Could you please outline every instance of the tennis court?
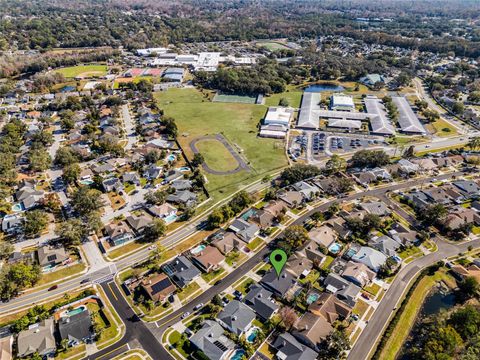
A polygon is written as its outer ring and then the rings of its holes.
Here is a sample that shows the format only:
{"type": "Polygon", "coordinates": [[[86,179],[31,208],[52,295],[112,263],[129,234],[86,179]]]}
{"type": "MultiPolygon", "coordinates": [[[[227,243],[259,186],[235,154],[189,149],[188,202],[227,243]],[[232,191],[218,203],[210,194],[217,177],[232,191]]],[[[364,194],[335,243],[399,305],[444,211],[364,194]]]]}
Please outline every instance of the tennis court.
{"type": "Polygon", "coordinates": [[[218,93],[213,97],[213,102],[234,103],[255,104],[257,98],[255,97],[236,95],[218,94],[218,93]]]}

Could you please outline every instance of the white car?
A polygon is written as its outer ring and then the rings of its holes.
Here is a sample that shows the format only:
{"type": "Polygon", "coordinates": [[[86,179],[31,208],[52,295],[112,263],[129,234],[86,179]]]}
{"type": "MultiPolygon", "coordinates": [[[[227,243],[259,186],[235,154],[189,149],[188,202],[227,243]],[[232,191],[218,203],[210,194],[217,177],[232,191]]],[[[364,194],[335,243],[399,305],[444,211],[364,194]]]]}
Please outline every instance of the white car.
{"type": "Polygon", "coordinates": [[[196,311],[202,308],[204,305],[205,304],[201,303],[197,305],[194,307],[194,310],[196,311]]]}
{"type": "Polygon", "coordinates": [[[190,314],[190,312],[186,312],[180,317],[183,319],[187,318],[190,314]]]}

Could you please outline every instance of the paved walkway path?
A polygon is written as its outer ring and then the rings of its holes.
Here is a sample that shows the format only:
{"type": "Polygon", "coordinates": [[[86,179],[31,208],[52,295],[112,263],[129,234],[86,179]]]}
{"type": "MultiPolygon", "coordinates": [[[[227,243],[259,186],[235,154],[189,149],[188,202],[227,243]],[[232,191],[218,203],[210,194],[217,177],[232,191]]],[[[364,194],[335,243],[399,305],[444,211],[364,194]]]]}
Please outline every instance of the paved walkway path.
{"type": "Polygon", "coordinates": [[[235,169],[226,171],[221,171],[210,168],[205,162],[202,165],[204,169],[207,173],[218,175],[223,175],[234,174],[243,170],[249,171],[250,170],[248,166],[244,160],[233,148],[228,142],[223,135],[219,134],[215,135],[209,135],[197,138],[193,140],[190,144],[190,148],[195,154],[200,152],[199,151],[196,146],[197,143],[204,140],[212,140],[210,139],[216,140],[223,144],[237,162],[238,166],[235,169]]]}

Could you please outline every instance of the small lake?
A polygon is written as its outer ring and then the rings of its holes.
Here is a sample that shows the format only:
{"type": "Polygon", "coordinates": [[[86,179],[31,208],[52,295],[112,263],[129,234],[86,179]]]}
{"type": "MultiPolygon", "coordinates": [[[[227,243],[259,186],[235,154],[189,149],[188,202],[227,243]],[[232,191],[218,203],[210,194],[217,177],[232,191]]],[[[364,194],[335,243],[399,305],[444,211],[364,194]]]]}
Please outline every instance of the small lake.
{"type": "Polygon", "coordinates": [[[304,88],[305,93],[306,92],[323,92],[327,91],[332,92],[338,92],[343,91],[346,89],[342,86],[330,83],[325,83],[323,84],[318,84],[310,85],[304,88]]]}
{"type": "Polygon", "coordinates": [[[403,345],[401,350],[396,358],[398,360],[415,360],[405,352],[410,349],[412,345],[418,342],[417,338],[420,325],[421,325],[421,320],[426,317],[432,316],[439,313],[443,310],[448,310],[455,306],[456,301],[454,292],[443,286],[438,285],[430,292],[422,306],[416,320],[415,324],[409,334],[407,339],[403,345]]]}

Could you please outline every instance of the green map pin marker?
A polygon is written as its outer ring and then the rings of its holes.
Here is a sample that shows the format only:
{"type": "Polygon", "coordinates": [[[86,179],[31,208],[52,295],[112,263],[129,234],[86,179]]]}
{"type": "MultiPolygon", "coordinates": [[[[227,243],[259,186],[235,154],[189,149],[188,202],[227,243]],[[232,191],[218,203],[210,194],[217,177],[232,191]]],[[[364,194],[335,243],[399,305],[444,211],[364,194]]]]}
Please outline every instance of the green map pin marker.
{"type": "Polygon", "coordinates": [[[287,255],[285,251],[281,249],[277,249],[273,251],[272,251],[269,257],[269,259],[274,268],[276,272],[278,277],[279,277],[287,261],[287,255]]]}

